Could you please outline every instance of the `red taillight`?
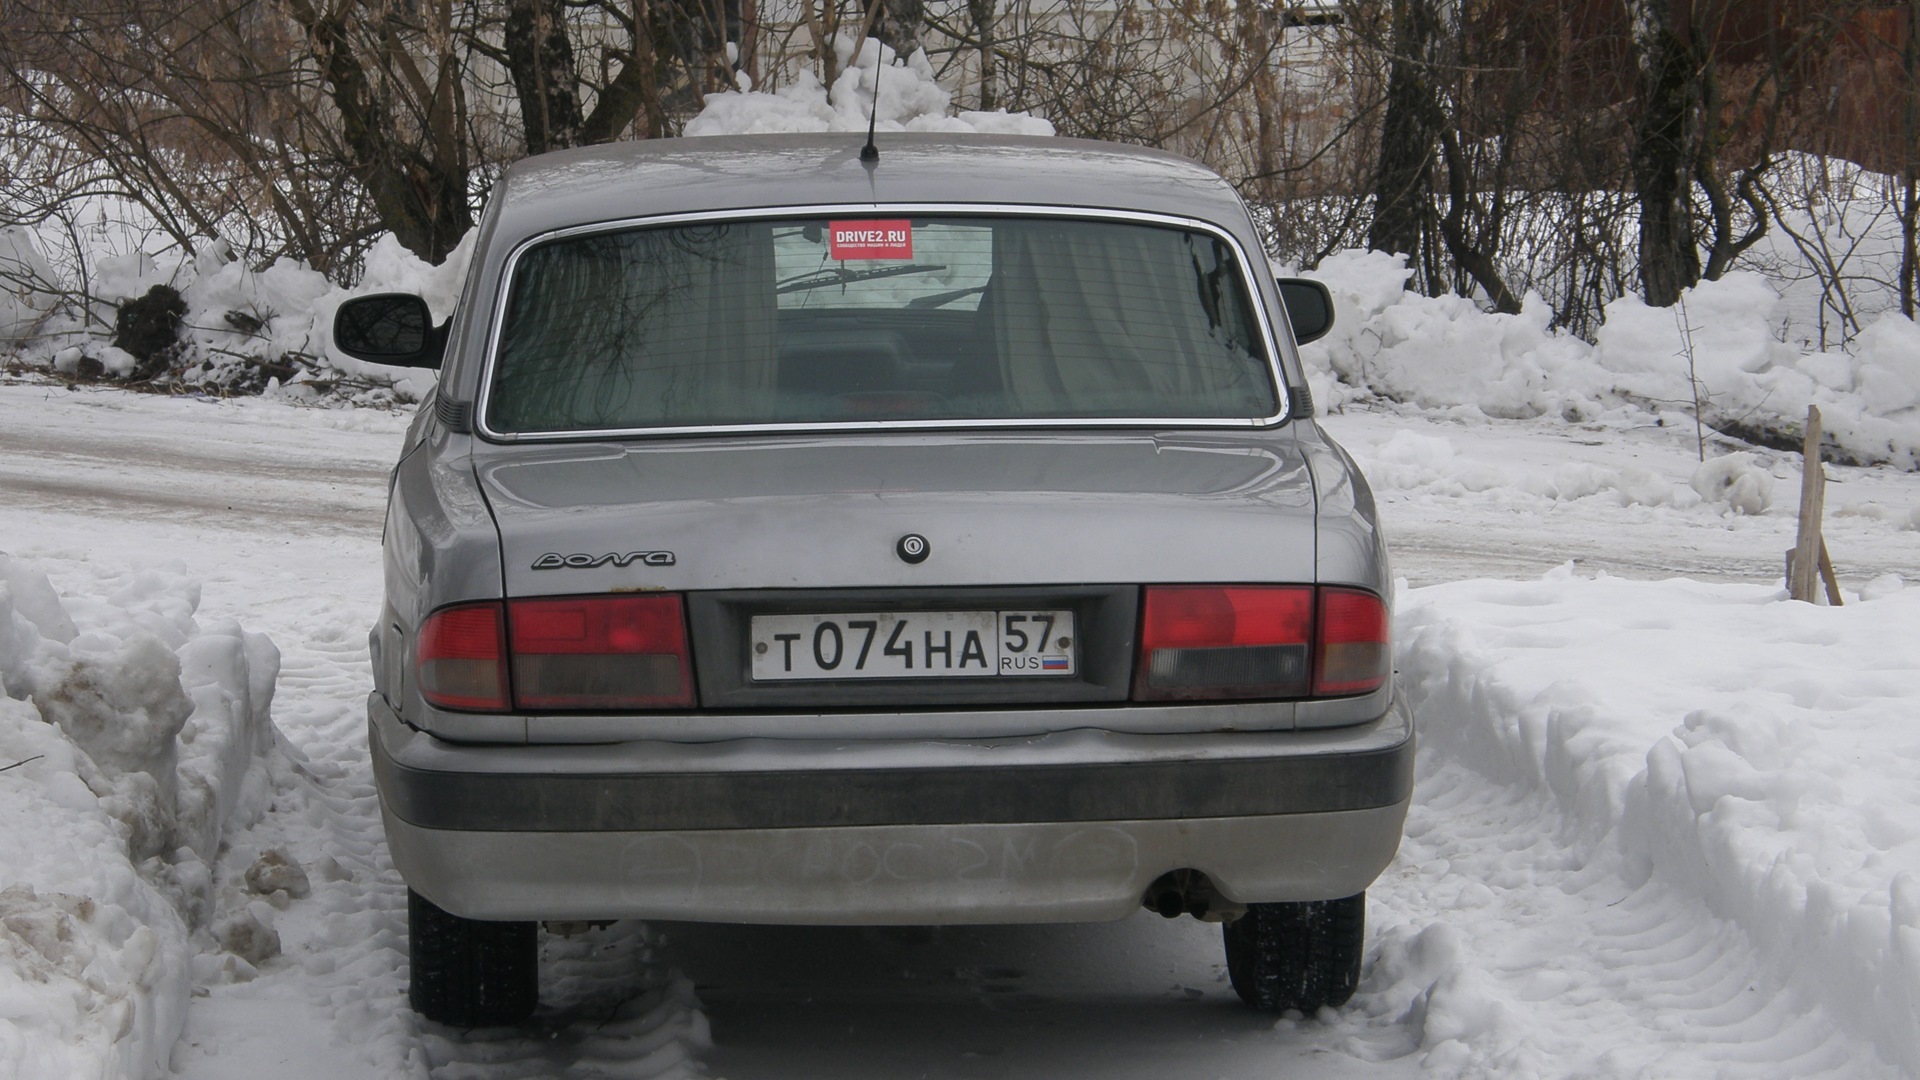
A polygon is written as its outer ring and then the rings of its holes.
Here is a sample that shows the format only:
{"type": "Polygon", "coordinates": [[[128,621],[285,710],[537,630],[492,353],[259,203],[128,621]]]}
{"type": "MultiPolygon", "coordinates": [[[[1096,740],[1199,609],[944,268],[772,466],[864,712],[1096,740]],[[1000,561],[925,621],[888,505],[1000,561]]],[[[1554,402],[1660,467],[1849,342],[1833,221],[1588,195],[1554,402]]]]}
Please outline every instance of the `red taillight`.
{"type": "Polygon", "coordinates": [[[514,600],[508,606],[515,703],[522,709],[585,709],[602,710],[691,707],[695,701],[682,601],[677,593],[514,600]]]}
{"type": "Polygon", "coordinates": [[[1151,587],[1145,590],[1139,664],[1135,675],[1134,697],[1142,700],[1305,697],[1310,687],[1309,651],[1313,613],[1313,589],[1301,586],[1193,587],[1151,587]]]}
{"type": "Polygon", "coordinates": [[[416,667],[419,690],[428,702],[440,708],[465,711],[502,712],[510,708],[500,603],[484,602],[446,608],[430,615],[421,627],[416,650],[416,667]]]}
{"type": "Polygon", "coordinates": [[[1389,622],[1385,604],[1375,595],[1354,589],[1301,586],[1153,586],[1144,590],[1139,661],[1134,678],[1134,700],[1247,700],[1359,695],[1378,689],[1390,674],[1389,622]]]}
{"type": "Polygon", "coordinates": [[[1344,696],[1370,693],[1382,686],[1391,672],[1390,625],[1385,603],[1374,594],[1352,589],[1324,587],[1319,590],[1320,607],[1313,692],[1315,696],[1344,696]]]}

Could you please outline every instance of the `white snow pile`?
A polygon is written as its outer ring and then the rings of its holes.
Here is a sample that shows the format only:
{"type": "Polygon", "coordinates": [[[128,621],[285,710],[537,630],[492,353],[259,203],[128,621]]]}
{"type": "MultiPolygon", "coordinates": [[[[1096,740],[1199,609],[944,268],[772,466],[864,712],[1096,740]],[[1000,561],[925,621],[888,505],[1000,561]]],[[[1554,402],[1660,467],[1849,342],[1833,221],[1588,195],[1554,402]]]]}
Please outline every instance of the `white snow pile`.
{"type": "Polygon", "coordinates": [[[0,347],[38,334],[59,301],[51,287],[59,278],[40,252],[29,229],[19,226],[0,227],[0,347]]]}
{"type": "Polygon", "coordinates": [[[1724,504],[1738,514],[1755,515],[1763,513],[1772,505],[1775,478],[1750,452],[1740,451],[1709,459],[1702,463],[1690,478],[1690,487],[1707,503],[1724,504]]]}
{"type": "Polygon", "coordinates": [[[31,275],[53,284],[48,290],[22,289],[0,298],[0,351],[15,350],[24,362],[71,376],[132,377],[141,361],[109,342],[118,306],[161,285],[177,290],[186,304],[181,345],[157,381],[183,389],[209,388],[225,392],[261,392],[270,397],[303,402],[330,397],[372,407],[419,400],[433,385],[434,373],[372,365],[333,352],[329,347],[333,312],[349,296],[386,291],[411,292],[426,298],[438,319],[450,313],[463,280],[470,240],[437,267],[421,261],[389,234],[380,238],[366,255],[362,280],[349,291],[298,261],[283,259],[257,269],[236,258],[225,242],[207,242],[191,255],[159,258],[141,251],[96,254],[91,260],[92,322],[54,295],[53,288],[66,288],[24,229],[0,232],[0,280],[31,275]]]}
{"type": "MultiPolygon", "coordinates": [[[[1514,509],[1540,510],[1528,497],[1560,503],[1592,499],[1617,507],[1670,507],[1681,511],[1704,506],[1743,516],[1760,516],[1773,506],[1780,482],[1769,463],[1751,451],[1736,451],[1711,457],[1695,467],[1682,487],[1672,477],[1641,465],[1574,460],[1491,461],[1483,454],[1463,454],[1450,437],[1400,429],[1378,444],[1347,443],[1355,451],[1376,494],[1426,498],[1456,498],[1480,494],[1501,500],[1514,509]]],[[[1877,513],[1847,503],[1845,512],[1877,513]]]]}
{"type": "MultiPolygon", "coordinates": [[[[1703,902],[1744,933],[1781,982],[1811,986],[1891,1062],[1920,1074],[1920,652],[1920,593],[1889,574],[1839,608],[1789,602],[1773,587],[1579,577],[1566,567],[1533,582],[1468,581],[1403,592],[1398,619],[1400,679],[1422,721],[1423,754],[1463,763],[1493,784],[1529,784],[1549,794],[1581,835],[1567,838],[1568,859],[1612,858],[1631,883],[1655,879],[1703,902]]],[[[1430,1015],[1498,1015],[1500,1001],[1442,1001],[1447,993],[1487,993],[1428,969],[1435,978],[1423,1005],[1430,1015]]],[[[1422,943],[1389,935],[1379,959],[1390,970],[1433,968],[1408,952],[1422,943]]]]}
{"type": "Polygon", "coordinates": [[[259,816],[268,801],[263,756],[272,740],[269,710],[280,657],[271,642],[228,621],[201,626],[194,617],[199,588],[184,579],[149,570],[102,582],[105,596],[62,598],[36,568],[0,553],[0,769],[0,987],[0,1075],[12,1077],[143,1077],[163,1074],[183,1023],[192,985],[193,936],[210,933],[212,866],[225,826],[259,816]]]}
{"type": "Polygon", "coordinates": [[[871,113],[878,131],[938,132],[1054,135],[1052,123],[1026,113],[951,111],[952,94],[940,86],[924,50],[917,50],[901,64],[896,51],[871,38],[859,43],[842,34],[833,41],[839,72],[829,88],[808,68],[798,68],[791,81],[772,92],[756,90],[744,72],[735,74],[740,90],[709,95],[702,111],[684,127],[685,136],[698,136],[831,131],[864,132],[871,113]],[[879,85],[877,106],[874,99],[876,79],[879,85]]]}
{"type": "MultiPolygon", "coordinates": [[[[1640,466],[1619,466],[1581,461],[1495,463],[1460,454],[1452,439],[1405,429],[1361,453],[1367,478],[1376,493],[1418,493],[1424,497],[1458,498],[1470,494],[1486,494],[1520,507],[1529,496],[1561,503],[1596,497],[1617,506],[1689,506],[1701,503],[1729,503],[1733,482],[1714,479],[1723,471],[1736,471],[1744,478],[1743,497],[1751,491],[1770,491],[1774,478],[1743,452],[1711,459],[1702,465],[1690,483],[1701,498],[1695,499],[1666,477],[1640,466]],[[1748,471],[1762,473],[1761,478],[1746,478],[1748,471]]],[[[1748,498],[1760,508],[1734,507],[1741,512],[1757,513],[1766,506],[1765,494],[1748,498]]]]}
{"type": "Polygon", "coordinates": [[[1764,276],[1743,271],[1697,285],[1672,309],[1651,308],[1632,295],[1610,303],[1594,344],[1550,328],[1552,310],[1539,296],[1529,295],[1519,315],[1492,314],[1457,296],[1427,297],[1401,288],[1407,273],[1401,256],[1352,251],[1333,254],[1309,274],[1331,287],[1338,315],[1329,336],[1303,349],[1316,399],[1335,409],[1370,394],[1432,410],[1465,409],[1496,418],[1559,416],[1580,420],[1629,411],[1692,416],[1696,401],[1707,424],[1733,435],[1784,444],[1798,439],[1808,405],[1818,405],[1832,445],[1844,459],[1920,470],[1920,327],[1896,312],[1881,316],[1844,349],[1806,352],[1779,339],[1787,327],[1786,304],[1764,276]]]}

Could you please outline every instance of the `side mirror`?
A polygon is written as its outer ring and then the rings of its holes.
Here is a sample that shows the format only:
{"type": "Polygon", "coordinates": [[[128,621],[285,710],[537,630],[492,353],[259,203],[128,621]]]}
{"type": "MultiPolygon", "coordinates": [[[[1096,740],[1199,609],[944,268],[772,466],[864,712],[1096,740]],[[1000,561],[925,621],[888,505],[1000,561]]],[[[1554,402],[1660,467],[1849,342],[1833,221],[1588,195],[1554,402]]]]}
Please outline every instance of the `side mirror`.
{"type": "Polygon", "coordinates": [[[363,361],[392,366],[436,369],[441,365],[445,341],[433,325],[428,307],[420,297],[402,293],[385,293],[357,297],[342,303],[336,312],[333,327],[333,343],[341,352],[363,361]]]}
{"type": "Polygon", "coordinates": [[[1331,294],[1324,284],[1315,280],[1300,278],[1281,278],[1277,283],[1297,344],[1306,344],[1325,336],[1334,323],[1334,308],[1331,294]]]}

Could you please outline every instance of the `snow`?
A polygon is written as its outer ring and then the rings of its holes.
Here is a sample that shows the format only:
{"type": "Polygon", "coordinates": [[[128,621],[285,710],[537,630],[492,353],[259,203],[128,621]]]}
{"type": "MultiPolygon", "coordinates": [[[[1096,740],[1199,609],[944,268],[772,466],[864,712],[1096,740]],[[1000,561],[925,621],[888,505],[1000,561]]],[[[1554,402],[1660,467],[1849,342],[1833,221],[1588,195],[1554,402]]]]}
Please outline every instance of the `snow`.
{"type": "Polygon", "coordinates": [[[896,131],[1044,135],[1055,134],[1051,122],[1025,113],[952,111],[952,94],[938,83],[925,50],[917,50],[902,61],[894,49],[869,38],[857,48],[852,38],[842,34],[833,41],[839,72],[830,89],[808,68],[800,68],[789,83],[772,92],[755,90],[742,74],[740,90],[709,95],[702,111],[685,125],[687,137],[795,132],[867,131],[870,120],[877,131],[896,131]]]}
{"type": "Polygon", "coordinates": [[[1468,409],[1495,418],[1563,417],[1574,421],[1650,414],[1691,422],[1696,400],[1709,425],[1735,425],[1797,436],[1808,405],[1819,405],[1830,444],[1853,459],[1920,470],[1920,328],[1896,313],[1882,315],[1846,347],[1808,353],[1780,339],[1788,306],[1771,282],[1754,272],[1735,272],[1689,289],[1673,309],[1651,308],[1632,295],[1610,303],[1594,344],[1550,328],[1552,312],[1538,296],[1528,296],[1519,315],[1484,314],[1473,302],[1456,296],[1426,297],[1398,288],[1405,275],[1401,258],[1377,252],[1338,252],[1311,271],[1335,294],[1336,323],[1327,337],[1303,348],[1315,400],[1332,409],[1378,396],[1430,410],[1468,409]]]}
{"type": "Polygon", "coordinates": [[[30,230],[20,226],[0,227],[0,280],[7,284],[0,291],[0,343],[16,341],[39,333],[46,315],[56,302],[50,288],[59,279],[41,254],[30,230]]]}
{"type": "MultiPolygon", "coordinates": [[[[187,388],[258,390],[267,398],[304,402],[341,398],[356,404],[378,406],[418,401],[434,386],[434,372],[391,368],[354,359],[331,349],[331,320],[340,303],[351,296],[379,292],[410,292],[426,298],[437,319],[450,314],[465,276],[472,234],[438,266],[419,261],[388,233],[377,240],[366,255],[361,280],[349,290],[303,264],[284,258],[257,269],[237,259],[223,242],[207,243],[191,254],[159,258],[140,250],[98,255],[91,284],[96,301],[93,327],[60,310],[50,293],[0,294],[0,350],[12,345],[23,361],[73,377],[83,373],[83,360],[94,360],[110,376],[124,378],[134,373],[139,359],[109,342],[115,306],[161,285],[179,290],[186,305],[182,335],[184,355],[194,361],[174,383],[187,388]],[[261,361],[291,371],[254,386],[261,361]]],[[[38,266],[47,280],[55,280],[24,229],[0,233],[0,276],[21,265],[38,266]]]]}
{"type": "Polygon", "coordinates": [[[1819,990],[1829,1007],[1908,1071],[1920,1071],[1920,730],[1913,726],[1920,689],[1920,589],[1902,589],[1835,608],[1788,602],[1777,587],[1582,577],[1568,567],[1531,582],[1468,581],[1411,591],[1398,611],[1401,677],[1434,754],[1501,783],[1547,791],[1574,834],[1614,852],[1628,885],[1654,877],[1722,917],[1789,983],[1819,990]]]}
{"type": "Polygon", "coordinates": [[[527,1030],[465,1033],[418,1022],[405,1007],[404,892],[386,856],[364,740],[365,634],[379,606],[378,540],[385,478],[408,418],[402,412],[305,408],[283,401],[170,399],[20,382],[0,389],[0,497],[8,508],[0,677],[11,690],[88,663],[123,730],[56,727],[29,700],[0,700],[0,763],[47,755],[0,776],[0,853],[7,893],[0,1076],[414,1076],[971,1075],[993,1062],[1018,1075],[1150,1075],[1198,1062],[1209,1076],[1260,1077],[1295,1066],[1324,1076],[1889,1075],[1914,1071],[1916,866],[1920,601],[1920,482],[1899,470],[1830,465],[1828,538],[1848,594],[1840,609],[1784,601],[1777,579],[1794,527],[1792,505],[1735,505],[1737,489],[1798,484],[1792,456],[1714,441],[1702,466],[1690,430],[1625,407],[1591,420],[1489,418],[1476,408],[1423,409],[1355,397],[1325,421],[1372,477],[1400,572],[1399,667],[1423,728],[1415,804],[1401,856],[1371,892],[1372,944],[1360,994],[1339,1013],[1272,1023],[1232,1004],[1213,928],[1144,915],[1110,927],[953,930],[930,938],[821,929],[619,926],[546,942],[544,1006],[527,1030]],[[268,746],[251,750],[240,717],[267,707],[262,631],[280,651],[268,746]],[[180,700],[171,825],[139,775],[153,776],[180,700]],[[145,863],[128,855],[133,821],[158,851],[145,863]]]}
{"type": "Polygon", "coordinates": [[[1775,481],[1771,473],[1759,465],[1751,452],[1738,451],[1703,462],[1690,478],[1689,485],[1705,502],[1726,504],[1734,512],[1752,515],[1762,514],[1771,505],[1775,481]]]}
{"type": "Polygon", "coordinates": [[[199,588],[187,576],[150,570],[103,576],[98,593],[62,598],[36,567],[0,553],[0,763],[13,766],[0,778],[0,929],[0,1071],[21,1077],[151,1075],[166,1065],[185,1020],[191,981],[192,936],[205,920],[208,871],[226,827],[256,818],[264,808],[260,769],[270,736],[268,715],[279,658],[273,643],[226,619],[203,627],[194,618],[199,588]]]}

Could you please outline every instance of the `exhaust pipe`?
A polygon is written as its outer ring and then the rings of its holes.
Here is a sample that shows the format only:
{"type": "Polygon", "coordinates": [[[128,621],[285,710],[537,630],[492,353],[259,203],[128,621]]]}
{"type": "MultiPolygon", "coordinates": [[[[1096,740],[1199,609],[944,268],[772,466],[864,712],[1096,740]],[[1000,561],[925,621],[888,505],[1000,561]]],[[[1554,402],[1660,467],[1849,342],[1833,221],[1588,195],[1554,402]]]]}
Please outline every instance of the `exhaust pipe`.
{"type": "Polygon", "coordinates": [[[1142,905],[1168,919],[1176,918],[1183,913],[1202,921],[1215,922],[1230,922],[1244,914],[1247,907],[1220,896],[1208,875],[1197,870],[1184,868],[1163,874],[1147,889],[1142,899],[1142,905]]]}

